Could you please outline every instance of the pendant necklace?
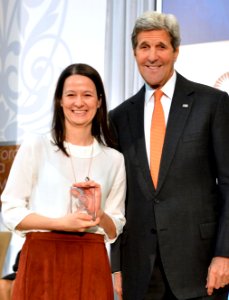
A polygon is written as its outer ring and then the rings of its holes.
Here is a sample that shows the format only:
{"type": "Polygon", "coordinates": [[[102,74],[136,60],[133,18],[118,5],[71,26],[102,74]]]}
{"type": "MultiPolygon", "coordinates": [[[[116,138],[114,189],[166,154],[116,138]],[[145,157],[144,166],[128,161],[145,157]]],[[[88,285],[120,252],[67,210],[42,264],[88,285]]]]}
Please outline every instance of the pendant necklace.
{"type": "MultiPolygon", "coordinates": [[[[91,151],[89,161],[88,170],[86,176],[84,180],[87,181],[91,180],[90,179],[89,174],[90,176],[90,171],[92,163],[93,155],[93,149],[94,139],[93,142],[91,146],[91,151]]],[[[69,145],[69,143],[67,143],[67,147],[68,149],[69,155],[72,171],[74,178],[75,182],[77,182],[76,179],[76,173],[74,167],[72,156],[69,145]]]]}

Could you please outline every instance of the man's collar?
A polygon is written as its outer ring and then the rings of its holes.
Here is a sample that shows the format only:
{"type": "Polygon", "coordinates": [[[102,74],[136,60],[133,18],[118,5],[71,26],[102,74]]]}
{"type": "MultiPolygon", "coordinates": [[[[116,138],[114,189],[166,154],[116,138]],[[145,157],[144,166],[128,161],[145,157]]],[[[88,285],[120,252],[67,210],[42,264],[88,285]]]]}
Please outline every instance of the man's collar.
{"type": "MultiPolygon", "coordinates": [[[[177,74],[175,70],[174,70],[173,74],[170,78],[161,89],[166,96],[171,99],[172,99],[174,92],[177,76],[177,74]]],[[[145,90],[146,88],[145,97],[145,101],[148,102],[152,96],[152,95],[154,92],[156,90],[151,87],[145,82],[145,90]]]]}

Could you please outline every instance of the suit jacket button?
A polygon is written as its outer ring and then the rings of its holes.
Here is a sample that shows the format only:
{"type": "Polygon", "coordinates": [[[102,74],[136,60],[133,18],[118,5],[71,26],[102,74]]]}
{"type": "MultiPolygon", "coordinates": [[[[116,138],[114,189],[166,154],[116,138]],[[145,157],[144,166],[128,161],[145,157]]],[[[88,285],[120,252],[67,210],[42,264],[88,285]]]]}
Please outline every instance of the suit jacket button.
{"type": "Polygon", "coordinates": [[[154,203],[158,204],[159,202],[160,204],[160,200],[158,199],[154,199],[154,203]]]}
{"type": "Polygon", "coordinates": [[[157,232],[157,230],[153,228],[152,227],[151,232],[152,234],[156,234],[157,232]]]}

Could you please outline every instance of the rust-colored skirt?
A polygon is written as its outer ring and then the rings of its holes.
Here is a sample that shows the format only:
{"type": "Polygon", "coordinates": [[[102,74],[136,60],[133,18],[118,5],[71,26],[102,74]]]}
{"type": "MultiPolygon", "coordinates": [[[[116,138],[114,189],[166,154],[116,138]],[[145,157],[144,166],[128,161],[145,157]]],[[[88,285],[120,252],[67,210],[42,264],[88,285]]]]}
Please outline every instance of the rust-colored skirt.
{"type": "Polygon", "coordinates": [[[47,232],[35,232],[26,234],[26,239],[21,252],[18,272],[16,278],[13,294],[13,300],[114,300],[111,272],[109,261],[104,241],[104,237],[102,235],[87,233],[69,233],[47,232]]]}

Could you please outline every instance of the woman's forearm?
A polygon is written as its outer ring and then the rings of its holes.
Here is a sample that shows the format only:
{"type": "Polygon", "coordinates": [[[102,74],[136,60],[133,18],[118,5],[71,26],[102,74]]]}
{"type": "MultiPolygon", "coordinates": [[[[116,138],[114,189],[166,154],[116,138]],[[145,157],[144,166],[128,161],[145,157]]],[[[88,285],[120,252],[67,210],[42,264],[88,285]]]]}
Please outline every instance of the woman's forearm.
{"type": "Polygon", "coordinates": [[[58,218],[51,218],[39,215],[35,213],[32,213],[28,215],[16,226],[17,231],[18,230],[31,230],[35,229],[46,230],[58,230],[58,227],[61,227],[60,222],[58,218]]]}
{"type": "Polygon", "coordinates": [[[91,227],[98,225],[98,224],[100,220],[98,219],[94,220],[93,222],[92,217],[86,214],[74,213],[76,214],[68,214],[62,217],[56,218],[52,218],[44,216],[39,215],[35,213],[28,214],[16,227],[17,230],[50,230],[73,231],[84,231],[88,228],[91,227]]]}
{"type": "Polygon", "coordinates": [[[114,239],[116,236],[116,228],[114,223],[112,219],[104,212],[103,212],[100,217],[100,219],[99,226],[103,228],[106,234],[108,235],[109,239],[114,239]]]}

